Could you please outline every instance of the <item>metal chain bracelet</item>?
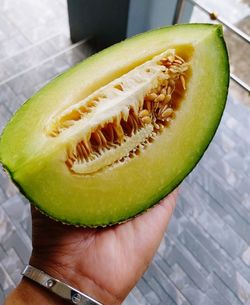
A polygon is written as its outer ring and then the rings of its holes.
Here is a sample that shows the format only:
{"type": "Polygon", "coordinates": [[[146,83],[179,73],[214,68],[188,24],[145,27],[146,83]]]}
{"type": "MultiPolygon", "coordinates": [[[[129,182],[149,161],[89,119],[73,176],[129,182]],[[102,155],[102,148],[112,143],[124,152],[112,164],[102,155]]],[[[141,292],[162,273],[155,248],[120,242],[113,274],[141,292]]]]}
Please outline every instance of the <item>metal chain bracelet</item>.
{"type": "Polygon", "coordinates": [[[68,285],[38,269],[30,265],[27,265],[23,271],[22,274],[24,276],[46,288],[55,294],[68,301],[69,301],[74,304],[81,305],[104,305],[99,302],[95,300],[87,295],[68,285]]]}

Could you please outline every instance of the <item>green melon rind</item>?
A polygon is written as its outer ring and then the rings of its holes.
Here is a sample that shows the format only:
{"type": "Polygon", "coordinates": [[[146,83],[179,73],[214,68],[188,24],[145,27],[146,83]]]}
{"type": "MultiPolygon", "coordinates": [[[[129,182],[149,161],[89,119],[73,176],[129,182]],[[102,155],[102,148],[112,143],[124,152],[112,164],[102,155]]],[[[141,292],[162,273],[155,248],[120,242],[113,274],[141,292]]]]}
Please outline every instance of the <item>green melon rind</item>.
{"type": "MultiPolygon", "coordinates": [[[[200,154],[197,155],[197,159],[191,164],[188,164],[186,168],[182,172],[179,176],[175,177],[174,181],[165,188],[160,194],[156,194],[150,201],[147,205],[151,208],[156,204],[163,198],[178,186],[182,181],[192,170],[199,161],[202,156],[207,148],[213,137],[218,127],[225,106],[227,94],[227,90],[229,82],[229,71],[228,56],[226,46],[223,38],[221,26],[216,29],[218,39],[220,40],[221,52],[224,53],[224,61],[223,65],[224,69],[224,82],[225,86],[224,93],[219,104],[221,107],[221,111],[217,113],[220,113],[220,117],[215,119],[216,123],[211,127],[211,132],[207,133],[207,137],[206,137],[200,150],[200,154]]],[[[63,218],[58,219],[58,215],[52,215],[51,212],[44,210],[38,203],[34,202],[32,198],[27,193],[17,181],[15,181],[14,174],[9,167],[4,164],[4,166],[9,173],[14,181],[17,185],[20,190],[35,206],[45,214],[54,219],[62,222],[68,224],[72,224],[76,226],[81,226],[92,227],[112,225],[113,223],[109,223],[94,225],[83,225],[82,223],[74,222],[68,222],[68,220],[63,218]]],[[[131,218],[141,214],[146,211],[140,211],[135,215],[127,215],[114,223],[120,223],[126,221],[131,218]]],[[[103,53],[107,51],[104,49],[103,53]]],[[[70,70],[71,72],[75,67],[70,70]]]]}

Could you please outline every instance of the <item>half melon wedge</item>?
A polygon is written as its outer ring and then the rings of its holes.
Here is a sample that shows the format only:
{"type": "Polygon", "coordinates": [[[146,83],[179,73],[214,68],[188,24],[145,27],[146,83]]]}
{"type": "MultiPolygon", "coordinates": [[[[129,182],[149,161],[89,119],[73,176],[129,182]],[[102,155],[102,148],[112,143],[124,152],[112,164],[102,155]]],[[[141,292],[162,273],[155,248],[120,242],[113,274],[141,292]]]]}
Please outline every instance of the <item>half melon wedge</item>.
{"type": "Polygon", "coordinates": [[[218,126],[226,102],[229,78],[229,70],[228,57],[221,26],[204,24],[189,24],[162,28],[139,35],[108,48],[84,61],[53,80],[30,99],[20,108],[7,125],[1,137],[0,148],[0,161],[13,180],[34,205],[49,216],[65,223],[92,227],[109,225],[124,221],[148,209],[173,190],[195,166],[208,146],[218,126]]]}

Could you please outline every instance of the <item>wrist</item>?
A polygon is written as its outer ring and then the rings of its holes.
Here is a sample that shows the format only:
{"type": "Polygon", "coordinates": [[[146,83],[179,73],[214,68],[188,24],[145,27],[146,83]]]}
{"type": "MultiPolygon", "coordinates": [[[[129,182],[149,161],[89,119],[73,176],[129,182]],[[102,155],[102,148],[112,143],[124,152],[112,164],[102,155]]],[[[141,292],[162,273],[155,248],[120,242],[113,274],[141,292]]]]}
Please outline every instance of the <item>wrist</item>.
{"type": "MultiPolygon", "coordinates": [[[[38,269],[42,270],[49,275],[71,286],[92,298],[98,301],[103,304],[114,305],[120,305],[122,302],[122,300],[115,296],[106,289],[94,281],[89,275],[79,271],[77,267],[74,263],[67,264],[63,264],[58,262],[53,262],[53,260],[43,259],[36,255],[32,255],[30,260],[30,264],[38,269]]],[[[65,304],[62,302],[58,304],[65,304]]],[[[42,286],[41,289],[45,289],[42,286]]],[[[53,293],[47,291],[51,294],[53,293]]]]}
{"type": "Polygon", "coordinates": [[[23,278],[19,284],[6,299],[5,305],[33,305],[37,304],[50,305],[64,305],[69,304],[57,296],[53,294],[29,279],[23,278]]]}

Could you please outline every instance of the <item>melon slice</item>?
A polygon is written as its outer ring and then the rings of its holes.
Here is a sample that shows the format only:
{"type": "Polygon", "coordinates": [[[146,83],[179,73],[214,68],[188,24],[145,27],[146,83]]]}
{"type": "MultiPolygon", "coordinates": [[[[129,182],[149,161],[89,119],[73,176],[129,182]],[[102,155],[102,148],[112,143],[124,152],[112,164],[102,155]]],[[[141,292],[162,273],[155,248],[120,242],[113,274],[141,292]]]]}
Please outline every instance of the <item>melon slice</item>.
{"type": "Polygon", "coordinates": [[[1,137],[0,148],[0,161],[13,180],[34,205],[51,217],[66,223],[91,227],[109,225],[124,221],[151,207],[176,187],[195,166],[203,154],[217,129],[226,102],[229,78],[229,69],[227,51],[223,38],[221,25],[190,24],[162,28],[139,35],[115,45],[89,58],[58,77],[42,89],[22,106],[7,125],[1,137]]]}

